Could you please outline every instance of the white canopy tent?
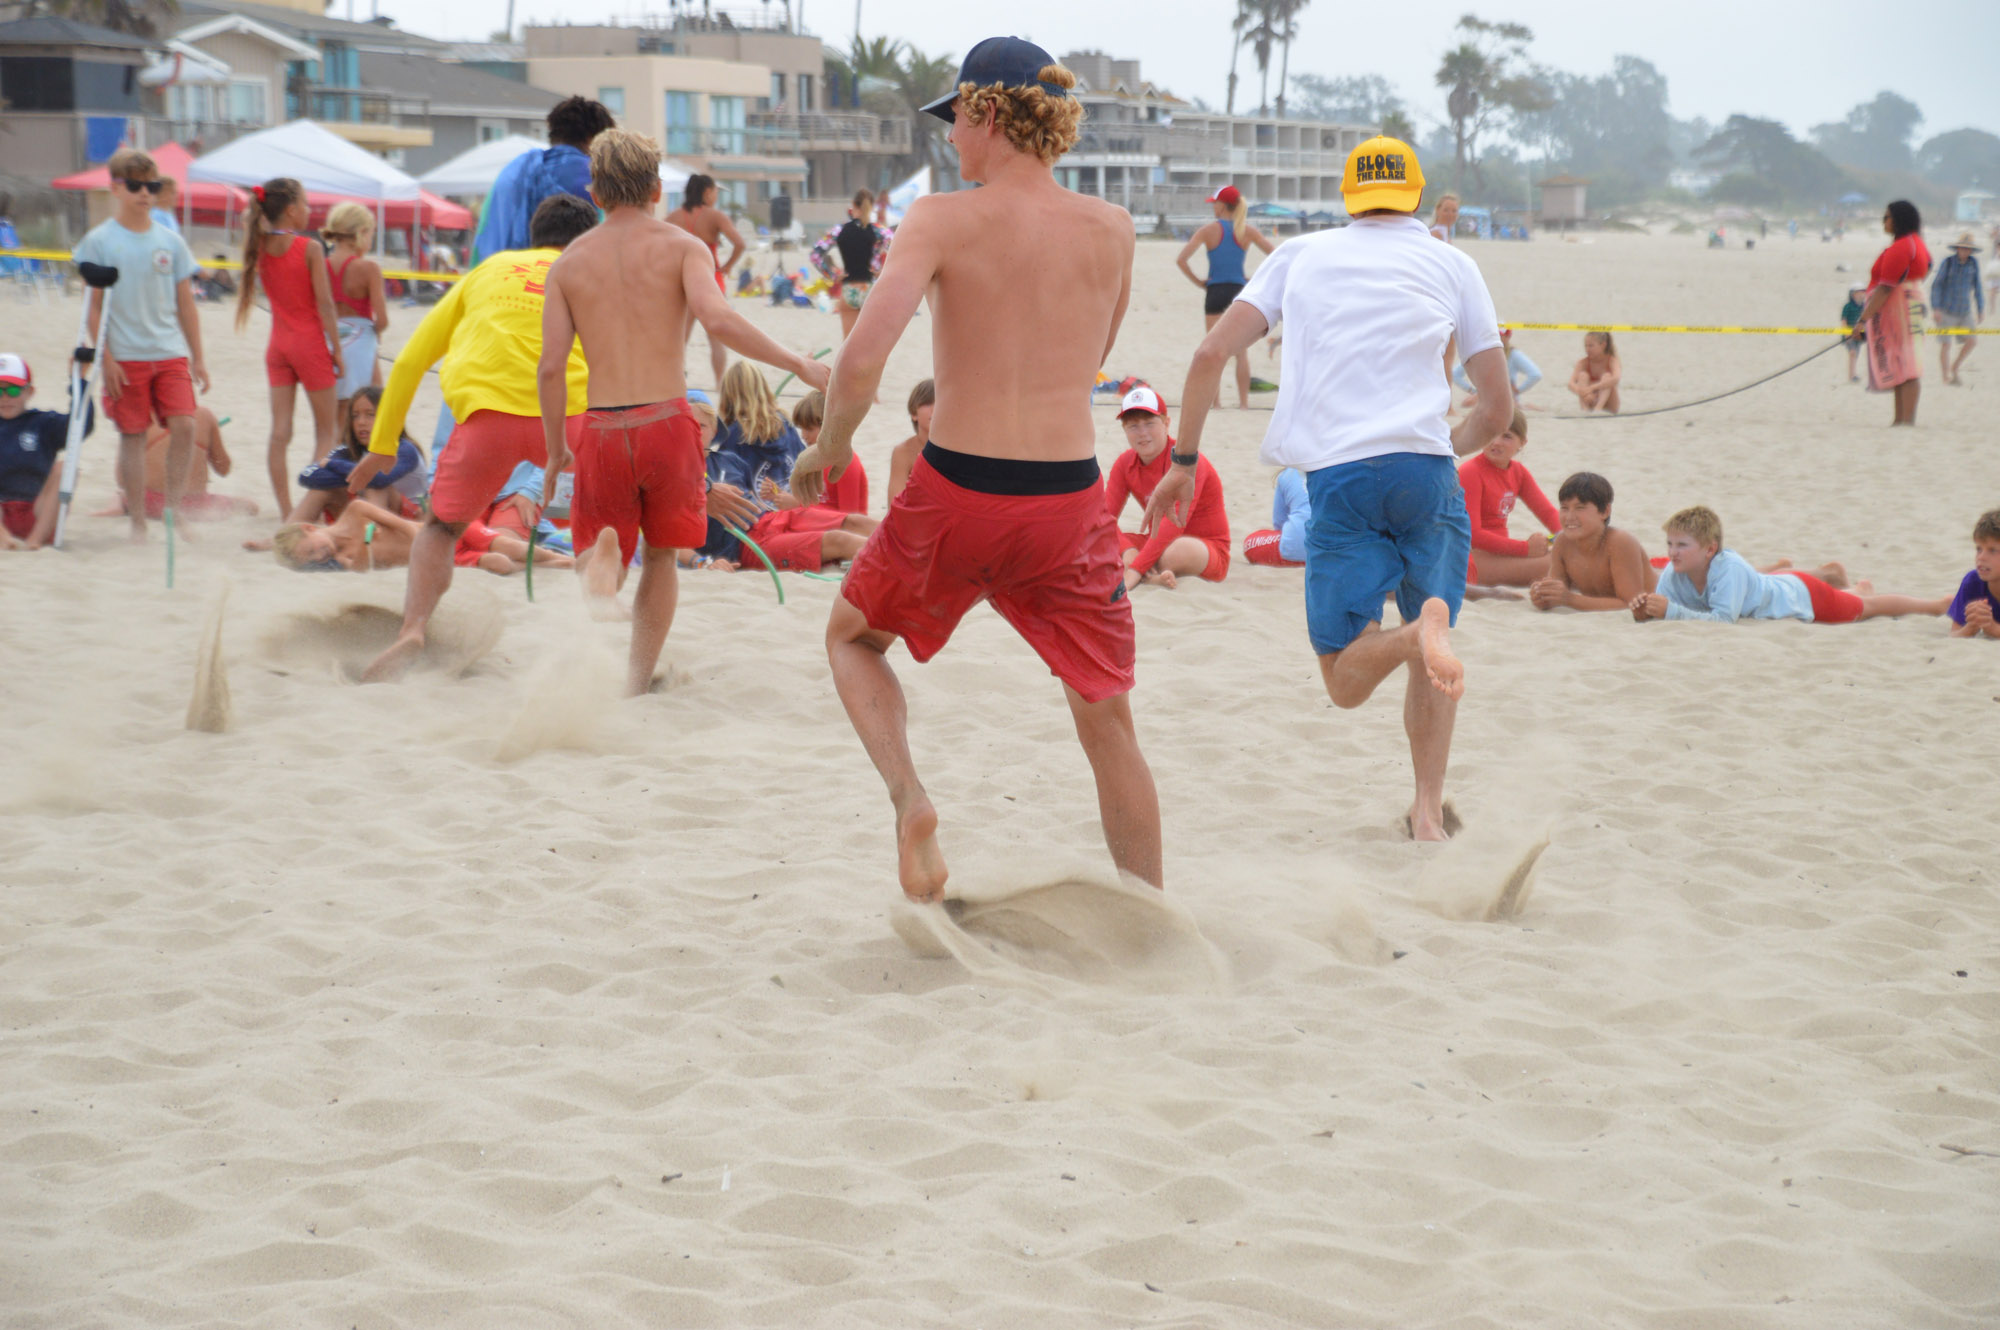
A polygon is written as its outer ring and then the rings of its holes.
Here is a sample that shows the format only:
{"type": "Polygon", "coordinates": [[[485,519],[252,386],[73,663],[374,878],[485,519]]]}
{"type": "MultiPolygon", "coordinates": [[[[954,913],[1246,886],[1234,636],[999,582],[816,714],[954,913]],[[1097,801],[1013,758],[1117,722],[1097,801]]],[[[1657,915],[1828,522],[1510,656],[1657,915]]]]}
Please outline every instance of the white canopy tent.
{"type": "Polygon", "coordinates": [[[375,202],[377,215],[376,241],[379,248],[387,231],[382,205],[390,200],[418,201],[423,190],[416,180],[384,160],[310,120],[297,120],[247,135],[194,160],[188,168],[188,179],[252,187],[281,176],[298,180],[307,191],[343,195],[375,202]]]}
{"type": "Polygon", "coordinates": [[[540,151],[548,145],[522,135],[507,135],[478,145],[433,168],[418,178],[419,185],[435,194],[464,196],[488,194],[501,171],[517,158],[531,151],[540,151]]]}
{"type": "Polygon", "coordinates": [[[899,225],[911,205],[918,199],[932,193],[932,178],[930,166],[926,165],[910,177],[894,187],[888,193],[887,217],[891,226],[899,225]]]}

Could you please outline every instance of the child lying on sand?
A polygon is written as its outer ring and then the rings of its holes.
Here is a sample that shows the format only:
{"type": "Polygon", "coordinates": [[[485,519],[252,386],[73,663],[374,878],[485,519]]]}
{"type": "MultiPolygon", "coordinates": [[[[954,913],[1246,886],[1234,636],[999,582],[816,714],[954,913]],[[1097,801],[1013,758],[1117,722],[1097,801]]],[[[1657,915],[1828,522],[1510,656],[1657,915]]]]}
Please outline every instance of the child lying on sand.
{"type": "MultiPolygon", "coordinates": [[[[273,548],[280,563],[299,571],[366,571],[407,566],[412,542],[422,525],[363,499],[353,499],[331,525],[293,523],[281,528],[273,538],[273,548]]],[[[473,521],[460,540],[454,561],[461,567],[476,566],[501,576],[515,573],[525,568],[529,544],[517,536],[473,521]]],[[[568,568],[574,561],[563,555],[537,550],[536,561],[549,568],[568,568]]]]}
{"type": "Polygon", "coordinates": [[[1953,625],[1952,636],[2000,638],[2000,564],[2000,508],[1981,515],[1974,528],[1975,566],[1964,578],[1947,611],[1953,625]]]}
{"type": "Polygon", "coordinates": [[[1705,619],[1730,623],[1742,618],[1791,619],[1821,623],[1848,623],[1870,618],[1917,614],[1944,615],[1947,600],[1872,594],[1872,587],[1864,581],[1853,592],[1835,588],[1816,575],[1794,570],[1761,574],[1736,552],[1722,548],[1722,526],[1718,515],[1699,505],[1674,514],[1663,527],[1668,537],[1669,567],[1660,574],[1657,592],[1635,596],[1630,606],[1634,619],[1705,619]]]}

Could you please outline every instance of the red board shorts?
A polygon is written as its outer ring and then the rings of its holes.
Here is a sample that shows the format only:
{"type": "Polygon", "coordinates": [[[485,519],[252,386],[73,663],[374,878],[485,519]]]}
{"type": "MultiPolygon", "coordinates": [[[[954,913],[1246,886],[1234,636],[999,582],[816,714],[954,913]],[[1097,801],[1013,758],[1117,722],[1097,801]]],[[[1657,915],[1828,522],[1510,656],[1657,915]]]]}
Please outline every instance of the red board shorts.
{"type": "MultiPolygon", "coordinates": [[[[1200,575],[1200,579],[1218,582],[1226,579],[1231,557],[1228,540],[1198,537],[1184,537],[1200,541],[1209,549],[1209,557],[1200,575]]],[[[1122,550],[1137,550],[1143,548],[1150,538],[1143,534],[1121,531],[1119,537],[1122,550]]]]}
{"type": "Polygon", "coordinates": [[[1117,528],[1106,511],[1101,482],[1073,492],[1053,495],[1000,495],[966,489],[944,478],[927,459],[919,459],[906,486],[850,568],[841,591],[873,629],[902,637],[916,661],[927,661],[943,647],[966,612],[988,599],[1060,679],[1092,704],[1128,691],[1133,687],[1136,644],[1133,616],[1125,592],[1117,528]]]}
{"type": "Polygon", "coordinates": [[[1810,574],[1794,570],[1786,570],[1789,574],[1803,581],[1808,589],[1814,622],[1837,624],[1855,622],[1862,616],[1865,606],[1860,597],[1850,592],[1834,588],[1822,580],[1810,574]]]}
{"type": "Polygon", "coordinates": [[[469,523],[454,547],[454,562],[456,566],[465,567],[476,566],[483,555],[490,552],[497,531],[482,521],[476,520],[469,523]]]}
{"type": "Polygon", "coordinates": [[[308,393],[332,389],[337,377],[331,352],[324,334],[317,328],[306,330],[280,330],[274,328],[267,348],[265,360],[268,382],[274,387],[302,386],[308,393]]]}
{"type": "Polygon", "coordinates": [[[634,559],[642,533],[649,550],[700,548],[707,539],[705,461],[698,423],[684,397],[666,401],[616,409],[593,409],[572,420],[571,439],[576,458],[576,480],[571,512],[572,546],[580,554],[592,547],[605,527],[616,530],[624,562],[634,559]]]}
{"type": "Polygon", "coordinates": [[[1304,566],[1302,562],[1296,562],[1285,559],[1280,552],[1281,533],[1275,529],[1263,529],[1249,533],[1244,540],[1244,557],[1253,564],[1274,567],[1299,568],[1304,566]]]}
{"type": "Polygon", "coordinates": [[[0,524],[9,534],[24,540],[32,534],[36,518],[34,501],[11,501],[0,501],[0,524]]]}
{"type": "MultiPolygon", "coordinates": [[[[429,497],[431,514],[441,522],[455,524],[481,520],[516,467],[524,461],[545,467],[547,458],[541,419],[482,409],[455,424],[448,446],[439,458],[429,497]]],[[[577,418],[572,418],[568,432],[573,441],[577,418]]]]}
{"type": "Polygon", "coordinates": [[[121,435],[144,435],[155,417],[163,423],[174,417],[193,417],[196,413],[196,401],[188,358],[155,361],[118,361],[126,381],[123,390],[115,399],[106,388],[104,409],[121,435]]]}
{"type": "Polygon", "coordinates": [[[820,506],[813,506],[765,513],[749,530],[748,535],[778,569],[796,571],[818,571],[822,565],[822,537],[825,532],[842,528],[846,519],[846,513],[820,506]]]}

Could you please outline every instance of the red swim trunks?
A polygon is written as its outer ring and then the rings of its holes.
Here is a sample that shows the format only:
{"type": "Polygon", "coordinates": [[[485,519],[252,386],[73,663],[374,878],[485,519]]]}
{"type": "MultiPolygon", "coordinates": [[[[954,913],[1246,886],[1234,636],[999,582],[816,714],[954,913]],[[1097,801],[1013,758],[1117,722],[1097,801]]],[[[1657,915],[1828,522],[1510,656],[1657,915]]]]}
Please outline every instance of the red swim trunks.
{"type": "Polygon", "coordinates": [[[1128,691],[1133,687],[1136,649],[1133,615],[1125,593],[1117,528],[1107,513],[1101,483],[1054,495],[992,494],[965,488],[948,480],[924,457],[889,512],[852,564],[841,594],[862,613],[872,628],[901,636],[917,661],[927,661],[942,648],[967,610],[988,599],[1060,679],[1093,704],[1128,691]]]}
{"type": "Polygon", "coordinates": [[[1281,533],[1274,529],[1264,529],[1251,532],[1244,539],[1244,557],[1252,564],[1275,567],[1297,568],[1304,567],[1303,563],[1291,561],[1282,557],[1280,550],[1281,533]]]}
{"type": "MultiPolygon", "coordinates": [[[[1226,579],[1231,559],[1231,553],[1227,540],[1186,535],[1182,537],[1201,541],[1208,549],[1208,559],[1198,576],[1204,580],[1219,582],[1226,579]]],[[[1119,535],[1121,551],[1142,549],[1150,542],[1151,536],[1120,530],[1119,535]]]]}
{"type": "Polygon", "coordinates": [[[841,528],[846,520],[846,513],[816,505],[766,513],[752,526],[748,534],[775,566],[782,570],[817,571],[822,567],[822,537],[825,532],[841,528]]]}
{"type": "MultiPolygon", "coordinates": [[[[516,467],[524,460],[543,467],[548,459],[540,417],[518,416],[491,410],[481,410],[456,423],[445,450],[440,454],[430,494],[430,512],[442,522],[455,524],[481,520],[516,467]]],[[[573,448],[580,417],[572,417],[567,432],[573,448]]]]}
{"type": "Polygon", "coordinates": [[[310,393],[333,388],[337,377],[331,352],[323,332],[316,326],[309,329],[292,330],[274,326],[267,348],[265,359],[268,383],[273,387],[301,386],[310,393]]]}
{"type": "Polygon", "coordinates": [[[1789,574],[1802,580],[1808,589],[1814,622],[1836,624],[1853,622],[1860,619],[1866,608],[1860,597],[1850,592],[1834,588],[1822,580],[1810,574],[1794,570],[1786,570],[1789,574]]]}
{"type": "Polygon", "coordinates": [[[628,564],[636,554],[641,533],[650,550],[697,548],[707,540],[705,464],[698,423],[684,397],[667,401],[616,409],[592,409],[573,419],[570,435],[576,458],[576,480],[571,512],[572,544],[579,554],[591,547],[606,527],[616,530],[623,559],[628,564]]]}
{"type": "Polygon", "coordinates": [[[187,358],[159,361],[118,361],[125,380],[121,393],[115,399],[106,388],[104,408],[121,435],[144,435],[154,418],[164,422],[175,416],[195,416],[196,410],[195,393],[187,358]]]}
{"type": "Polygon", "coordinates": [[[490,551],[497,532],[482,521],[475,520],[469,523],[454,547],[454,561],[456,566],[465,567],[476,566],[483,555],[490,551]]]}
{"type": "Polygon", "coordinates": [[[11,501],[0,501],[0,524],[10,534],[23,540],[31,535],[35,524],[35,502],[31,500],[25,501],[11,501]]]}

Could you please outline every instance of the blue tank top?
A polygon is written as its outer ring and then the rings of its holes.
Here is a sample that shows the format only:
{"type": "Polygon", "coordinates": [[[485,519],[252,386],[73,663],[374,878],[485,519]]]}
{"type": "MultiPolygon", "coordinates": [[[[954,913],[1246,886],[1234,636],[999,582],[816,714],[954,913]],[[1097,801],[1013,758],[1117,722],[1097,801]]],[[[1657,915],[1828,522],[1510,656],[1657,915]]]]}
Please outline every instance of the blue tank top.
{"type": "Polygon", "coordinates": [[[1222,230],[1222,240],[1213,248],[1209,250],[1206,283],[1210,286],[1225,284],[1242,286],[1246,283],[1245,266],[1246,250],[1236,241],[1229,218],[1220,219],[1222,230]]]}

